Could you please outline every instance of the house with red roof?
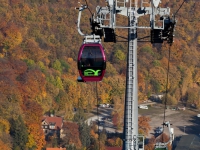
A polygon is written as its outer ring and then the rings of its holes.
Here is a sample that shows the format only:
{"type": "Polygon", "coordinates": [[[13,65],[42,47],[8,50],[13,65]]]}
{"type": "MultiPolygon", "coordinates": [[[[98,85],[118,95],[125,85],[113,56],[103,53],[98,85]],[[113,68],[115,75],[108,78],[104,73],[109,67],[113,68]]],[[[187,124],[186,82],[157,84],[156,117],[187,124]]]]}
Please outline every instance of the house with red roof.
{"type": "Polygon", "coordinates": [[[53,135],[56,131],[56,133],[60,133],[60,131],[63,125],[63,121],[62,117],[50,116],[44,116],[42,120],[42,128],[46,136],[47,135],[53,135]]]}

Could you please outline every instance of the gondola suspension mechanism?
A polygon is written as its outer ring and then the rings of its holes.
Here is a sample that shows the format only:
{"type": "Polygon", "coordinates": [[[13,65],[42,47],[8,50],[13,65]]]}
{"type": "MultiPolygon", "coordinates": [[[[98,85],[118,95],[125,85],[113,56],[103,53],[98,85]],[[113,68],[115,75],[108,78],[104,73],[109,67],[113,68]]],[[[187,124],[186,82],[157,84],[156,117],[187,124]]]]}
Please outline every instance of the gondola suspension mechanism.
{"type": "MultiPolygon", "coordinates": [[[[78,58],[77,64],[80,77],[78,77],[77,81],[82,82],[87,82],[100,81],[102,80],[105,73],[106,67],[106,59],[104,49],[101,43],[101,36],[103,35],[96,35],[94,30],[91,35],[84,35],[80,29],[80,23],[81,13],[83,10],[88,8],[87,5],[82,5],[82,6],[77,9],[79,9],[79,13],[77,26],[79,34],[80,34],[85,37],[84,38],[83,43],[79,49],[78,58]]],[[[92,26],[92,29],[96,29],[96,28],[92,26]]]]}
{"type": "MultiPolygon", "coordinates": [[[[166,86],[165,95],[164,107],[163,124],[163,132],[164,134],[164,128],[165,126],[168,127],[169,135],[169,140],[166,142],[164,142],[163,134],[162,135],[162,142],[157,142],[155,145],[155,149],[153,150],[166,150],[168,149],[168,145],[170,142],[170,146],[172,144],[173,136],[174,136],[171,129],[170,125],[172,125],[169,121],[165,121],[166,117],[166,110],[168,89],[169,71],[169,66],[171,50],[171,47],[174,41],[173,40],[174,35],[174,30],[177,20],[175,18],[176,15],[180,9],[183,5],[186,0],[183,1],[183,2],[178,9],[172,18],[171,20],[170,17],[165,18],[167,20],[165,21],[164,22],[164,28],[162,31],[161,29],[158,35],[157,33],[157,41],[153,41],[154,32],[155,31],[151,30],[151,43],[163,43],[164,40],[166,40],[169,45],[169,54],[168,59],[167,76],[166,86]]],[[[162,18],[163,20],[163,17],[161,17],[162,18]]],[[[153,0],[155,1],[157,0],[153,0]]]]}
{"type": "Polygon", "coordinates": [[[82,82],[89,82],[100,81],[103,79],[106,69],[106,60],[105,51],[101,43],[101,39],[103,38],[105,43],[106,42],[116,42],[116,38],[115,31],[113,26],[115,22],[115,19],[113,2],[111,6],[111,0],[109,0],[109,5],[106,7],[101,7],[97,6],[96,11],[96,15],[91,13],[91,12],[87,5],[87,1],[86,0],[86,5],[81,5],[81,7],[75,9],[79,9],[79,13],[78,17],[77,28],[80,35],[84,36],[83,44],[80,48],[78,55],[78,59],[77,64],[80,76],[81,77],[78,77],[77,81],[82,82]],[[90,19],[90,23],[92,31],[90,35],[87,35],[83,33],[80,29],[80,24],[81,14],[84,9],[89,9],[90,12],[92,16],[90,19]],[[104,25],[104,23],[108,21],[109,19],[109,25],[104,25]],[[109,14],[113,14],[108,19],[107,17],[108,13],[109,14]]]}
{"type": "MultiPolygon", "coordinates": [[[[124,0],[120,7],[117,0],[106,0],[109,5],[105,7],[101,7],[97,6],[96,10],[97,16],[92,15],[90,22],[92,31],[91,35],[86,35],[81,32],[80,27],[80,23],[81,13],[83,10],[88,8],[87,5],[82,5],[78,8],[79,10],[78,22],[77,25],[78,31],[84,38],[83,43],[80,48],[78,55],[78,59],[77,63],[78,69],[80,76],[77,80],[80,82],[88,82],[101,81],[105,73],[106,67],[106,59],[104,49],[101,43],[102,36],[104,38],[104,42],[116,42],[115,28],[120,28],[129,29],[129,35],[130,39],[128,39],[129,45],[128,51],[132,54],[129,57],[133,64],[127,66],[127,75],[129,72],[133,72],[132,76],[127,76],[126,95],[125,101],[124,128],[123,150],[129,149],[134,150],[138,149],[139,144],[137,118],[137,106],[138,108],[137,99],[136,88],[137,78],[137,63],[132,60],[137,60],[137,57],[133,57],[138,53],[134,53],[137,49],[137,28],[139,28],[137,25],[137,18],[144,15],[149,14],[150,16],[150,27],[139,27],[142,28],[151,28],[151,43],[163,43],[165,40],[171,46],[173,42],[173,35],[176,22],[175,16],[178,11],[170,18],[170,8],[159,8],[158,6],[161,0],[150,0],[150,7],[143,7],[143,4],[148,2],[141,0],[141,8],[137,9],[137,0],[135,0],[135,7],[131,6],[132,2],[128,0],[124,0]],[[127,26],[116,26],[116,14],[118,14],[129,17],[131,25],[127,26]],[[127,8],[125,4],[129,2],[130,4],[130,8],[127,8]],[[104,21],[109,21],[108,25],[104,25],[104,21]],[[162,26],[157,26],[156,22],[158,22],[162,24],[162,26]],[[160,17],[157,21],[156,15],[160,15],[160,17]],[[111,17],[108,20],[106,17],[107,15],[111,17]]],[[[166,142],[155,143],[155,150],[162,149],[162,150],[167,149],[167,144],[172,142],[172,134],[169,121],[165,121],[165,109],[164,112],[164,119],[162,125],[168,127],[170,140],[166,142]]],[[[167,96],[167,86],[167,82],[166,91],[167,96]]],[[[169,66],[168,68],[168,72],[169,74],[169,66]]],[[[127,59],[127,64],[129,63],[127,59]]],[[[167,78],[168,81],[168,74],[167,78]]],[[[97,110],[98,113],[98,107],[97,110]]]]}

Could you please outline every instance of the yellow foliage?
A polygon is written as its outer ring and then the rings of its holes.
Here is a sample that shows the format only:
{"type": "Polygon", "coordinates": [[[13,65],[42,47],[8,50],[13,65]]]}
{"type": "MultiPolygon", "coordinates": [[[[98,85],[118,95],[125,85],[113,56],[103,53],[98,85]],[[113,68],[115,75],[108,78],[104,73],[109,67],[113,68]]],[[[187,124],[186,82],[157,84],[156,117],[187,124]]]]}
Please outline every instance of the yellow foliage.
{"type": "Polygon", "coordinates": [[[29,4],[24,3],[26,4],[23,4],[23,6],[20,10],[20,14],[21,18],[26,18],[28,13],[30,13],[34,14],[34,12],[32,9],[33,12],[31,12],[31,10],[28,5],[29,4]]]}
{"type": "Polygon", "coordinates": [[[122,146],[123,143],[121,139],[118,137],[115,142],[115,145],[118,146],[122,146]]]}
{"type": "Polygon", "coordinates": [[[2,58],[6,55],[0,53],[0,58],[2,58]]]}
{"type": "Polygon", "coordinates": [[[4,132],[8,134],[10,129],[10,123],[6,120],[2,118],[0,118],[0,132],[4,132]]]}
{"type": "Polygon", "coordinates": [[[73,58],[68,58],[67,61],[70,62],[68,63],[73,62],[73,58]]]}
{"type": "Polygon", "coordinates": [[[64,118],[67,120],[72,120],[74,116],[74,115],[71,110],[73,109],[73,107],[71,103],[65,103],[65,113],[64,118]]]}
{"type": "Polygon", "coordinates": [[[12,15],[11,13],[6,13],[5,15],[5,19],[7,22],[11,19],[12,15]]]}
{"type": "Polygon", "coordinates": [[[197,39],[198,44],[200,44],[200,36],[198,36],[197,39]]]}
{"type": "Polygon", "coordinates": [[[6,35],[6,36],[3,42],[4,47],[6,47],[10,49],[11,49],[18,45],[22,42],[23,38],[22,40],[22,36],[20,32],[17,28],[12,26],[13,27],[8,28],[4,31],[6,35]]]}
{"type": "Polygon", "coordinates": [[[10,6],[9,5],[9,1],[5,0],[2,0],[1,2],[1,6],[6,7],[10,6]]]}
{"type": "Polygon", "coordinates": [[[198,82],[199,84],[200,80],[200,70],[198,70],[196,74],[194,76],[194,82],[198,82]]]}
{"type": "Polygon", "coordinates": [[[157,80],[160,84],[161,86],[160,91],[164,91],[165,89],[166,83],[166,79],[167,73],[166,75],[166,70],[163,69],[165,68],[159,67],[158,66],[153,68],[150,70],[150,73],[153,79],[157,80]]]}
{"type": "Polygon", "coordinates": [[[32,146],[34,145],[37,146],[37,150],[41,150],[42,148],[45,144],[46,143],[44,134],[42,130],[40,125],[36,124],[29,124],[28,127],[29,134],[28,139],[28,141],[26,145],[31,147],[32,146]]]}
{"type": "Polygon", "coordinates": [[[110,96],[109,95],[108,93],[105,93],[105,91],[103,91],[100,96],[102,103],[108,103],[109,101],[110,96]]]}
{"type": "Polygon", "coordinates": [[[100,93],[99,97],[100,96],[102,103],[109,103],[110,99],[111,101],[110,94],[109,96],[111,89],[112,91],[112,87],[109,85],[103,82],[101,83],[99,83],[98,88],[98,92],[100,93]]]}
{"type": "Polygon", "coordinates": [[[27,141],[26,145],[28,148],[32,148],[35,144],[35,142],[32,134],[29,134],[28,137],[28,143],[27,141]]]}
{"type": "Polygon", "coordinates": [[[47,94],[46,91],[42,91],[42,94],[43,98],[46,98],[47,94]]]}

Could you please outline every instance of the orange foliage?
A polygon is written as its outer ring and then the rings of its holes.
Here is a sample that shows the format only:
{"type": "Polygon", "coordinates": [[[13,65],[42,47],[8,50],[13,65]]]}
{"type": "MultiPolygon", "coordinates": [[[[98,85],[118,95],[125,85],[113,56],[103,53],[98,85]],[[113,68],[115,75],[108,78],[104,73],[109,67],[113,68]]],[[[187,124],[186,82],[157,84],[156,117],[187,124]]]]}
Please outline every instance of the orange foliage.
{"type": "Polygon", "coordinates": [[[36,144],[38,150],[42,150],[41,149],[45,144],[45,139],[44,134],[41,127],[41,117],[43,113],[43,111],[41,107],[37,102],[29,100],[24,100],[22,107],[23,110],[25,115],[25,121],[27,125],[29,134],[32,135],[33,138],[36,144]]]}
{"type": "Polygon", "coordinates": [[[11,55],[12,59],[22,60],[27,59],[27,57],[23,50],[20,46],[16,46],[12,51],[11,55]]]}
{"type": "Polygon", "coordinates": [[[11,5],[16,5],[20,3],[22,1],[20,0],[10,0],[11,5]]]}
{"type": "Polygon", "coordinates": [[[21,105],[23,111],[24,111],[25,116],[26,114],[25,119],[27,124],[32,124],[34,123],[41,124],[41,116],[43,115],[43,111],[42,108],[37,102],[29,100],[24,100],[23,103],[22,107],[21,105]]]}
{"type": "Polygon", "coordinates": [[[29,39],[26,43],[26,49],[25,47],[26,51],[25,52],[28,58],[31,58],[36,62],[43,60],[43,58],[46,58],[49,54],[49,53],[40,48],[37,42],[36,43],[33,39],[29,39]]]}
{"type": "Polygon", "coordinates": [[[5,36],[5,38],[3,42],[4,47],[10,49],[11,49],[18,45],[22,42],[22,37],[21,33],[16,25],[12,24],[6,28],[4,28],[3,32],[5,36]]]}
{"type": "MultiPolygon", "coordinates": [[[[52,107],[57,108],[58,102],[53,101],[62,93],[61,100],[59,105],[62,111],[64,110],[70,119],[73,117],[72,108],[80,103],[83,108],[87,107],[89,103],[93,107],[96,103],[95,84],[86,83],[84,86],[76,82],[77,72],[77,65],[76,61],[78,50],[82,42],[82,38],[78,33],[74,25],[74,21],[67,20],[76,20],[78,15],[78,11],[71,11],[77,5],[75,1],[71,1],[57,0],[57,2],[45,0],[41,1],[3,0],[1,2],[0,17],[1,21],[0,26],[0,57],[7,57],[0,59],[0,87],[1,103],[6,102],[11,100],[15,100],[14,106],[9,106],[10,110],[15,110],[14,107],[21,104],[22,108],[29,131],[29,136],[39,143],[39,136],[36,132],[40,133],[40,123],[39,119],[42,115],[43,110],[40,106],[46,105],[45,109],[52,107]],[[68,62],[70,67],[68,72],[63,72],[58,75],[52,68],[52,63],[57,59],[63,59],[68,62]],[[60,83],[65,87],[61,90],[49,82],[52,93],[46,88],[46,77],[50,74],[55,78],[59,75],[60,83]],[[34,61],[36,66],[27,69],[26,63],[18,60],[25,60],[25,59],[34,61]],[[37,67],[38,62],[44,62],[45,76],[37,67]],[[36,122],[36,128],[32,125],[36,122]],[[6,50],[7,55],[3,55],[6,50]]],[[[177,35],[174,43],[171,48],[170,77],[174,79],[169,83],[173,83],[173,91],[181,91],[184,97],[186,92],[193,82],[200,82],[198,61],[200,56],[199,49],[199,38],[200,24],[198,20],[200,14],[199,7],[199,2],[195,1],[189,3],[185,3],[179,13],[179,20],[176,27],[177,35]],[[189,13],[183,10],[191,10],[195,13],[194,18],[189,13]],[[177,71],[177,66],[183,67],[183,72],[177,71]],[[189,20],[195,21],[191,24],[189,20]]],[[[141,99],[145,97],[145,79],[147,76],[158,81],[161,86],[161,91],[163,91],[166,84],[166,72],[168,61],[168,46],[162,45],[162,47],[155,45],[155,47],[149,46],[151,44],[138,44],[139,54],[138,63],[140,71],[138,77],[139,95],[141,99]],[[152,65],[154,60],[158,60],[161,63],[156,67],[152,65]]],[[[114,102],[116,114],[114,116],[115,123],[117,126],[117,119],[122,118],[123,114],[122,100],[124,96],[125,81],[126,63],[124,60],[121,64],[110,62],[111,66],[115,66],[111,69],[116,72],[98,84],[98,95],[103,103],[107,103],[114,102]],[[121,73],[121,77],[116,75],[121,73]]],[[[123,44],[117,43],[102,43],[105,47],[108,60],[112,60],[112,53],[117,49],[123,50],[123,53],[126,53],[127,43],[123,44]]],[[[89,13],[87,10],[81,19],[82,28],[86,31],[90,32],[88,17],[89,13]]],[[[164,0],[161,6],[168,6],[175,10],[180,6],[181,2],[174,4],[175,0],[171,0],[171,4],[164,0]]],[[[89,1],[88,5],[94,10],[97,3],[101,6],[106,5],[102,1],[89,1]]],[[[143,124],[148,127],[148,119],[139,119],[139,124],[143,124]]],[[[127,38],[127,31],[122,31],[122,29],[117,29],[117,33],[122,34],[127,38]]],[[[121,15],[118,19],[119,24],[124,24],[125,19],[121,15]]],[[[147,133],[149,129],[144,129],[140,128],[143,132],[147,133]]],[[[137,34],[142,37],[146,30],[142,33],[137,34]]],[[[148,22],[148,20],[142,20],[143,23],[148,22]]],[[[147,88],[151,87],[150,82],[147,88]]]]}
{"type": "Polygon", "coordinates": [[[43,97],[46,90],[45,88],[46,82],[45,78],[40,70],[34,69],[36,70],[30,70],[25,74],[23,76],[22,88],[24,97],[28,97],[34,99],[40,103],[41,99],[40,97],[39,99],[39,96],[43,97]]]}
{"type": "Polygon", "coordinates": [[[2,141],[0,139],[0,149],[3,150],[11,150],[11,147],[8,146],[10,145],[8,145],[2,141]]]}
{"type": "Polygon", "coordinates": [[[46,143],[45,141],[45,137],[43,132],[41,128],[41,125],[40,124],[32,123],[34,124],[29,124],[28,127],[28,131],[30,135],[32,135],[34,142],[36,145],[35,145],[37,148],[37,150],[41,150],[45,144],[46,143]]]}
{"type": "Polygon", "coordinates": [[[0,73],[1,71],[0,78],[0,88],[1,94],[2,94],[6,97],[15,97],[15,100],[20,101],[22,97],[21,98],[20,88],[22,87],[18,86],[21,84],[16,80],[20,80],[20,74],[24,73],[25,72],[27,68],[25,63],[21,61],[17,60],[12,60],[10,61],[2,59],[0,61],[0,73]]]}
{"type": "Polygon", "coordinates": [[[148,135],[148,133],[151,128],[149,122],[151,119],[148,117],[144,116],[140,116],[138,122],[139,126],[139,130],[143,132],[143,134],[148,135]]]}
{"type": "Polygon", "coordinates": [[[111,139],[109,139],[107,140],[108,146],[110,146],[115,147],[113,146],[121,147],[123,142],[122,141],[119,137],[115,137],[111,139]]]}
{"type": "Polygon", "coordinates": [[[81,142],[79,138],[79,128],[78,130],[79,126],[75,123],[71,122],[64,122],[63,127],[63,134],[65,134],[65,138],[64,136],[63,141],[67,142],[64,144],[69,144],[67,145],[73,144],[77,147],[75,148],[80,148],[81,146],[81,142]]]}
{"type": "Polygon", "coordinates": [[[91,129],[90,133],[91,137],[96,138],[94,139],[98,139],[98,133],[97,135],[93,129],[91,129]]]}

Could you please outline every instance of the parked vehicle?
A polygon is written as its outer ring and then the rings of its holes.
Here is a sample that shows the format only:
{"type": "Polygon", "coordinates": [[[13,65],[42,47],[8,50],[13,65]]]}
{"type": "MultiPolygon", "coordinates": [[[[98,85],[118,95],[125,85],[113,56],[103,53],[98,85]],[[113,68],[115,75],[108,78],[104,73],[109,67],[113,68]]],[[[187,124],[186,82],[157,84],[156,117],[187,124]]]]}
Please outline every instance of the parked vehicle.
{"type": "Polygon", "coordinates": [[[173,108],[171,108],[171,110],[176,111],[178,109],[175,107],[173,108]]]}
{"type": "Polygon", "coordinates": [[[142,109],[148,109],[148,106],[144,105],[139,105],[139,108],[142,109]]]}
{"type": "Polygon", "coordinates": [[[99,107],[110,108],[112,108],[110,104],[103,103],[105,104],[99,104],[99,107]]]}
{"type": "Polygon", "coordinates": [[[163,131],[163,127],[157,127],[155,130],[156,135],[157,134],[161,134],[163,131]]]}

